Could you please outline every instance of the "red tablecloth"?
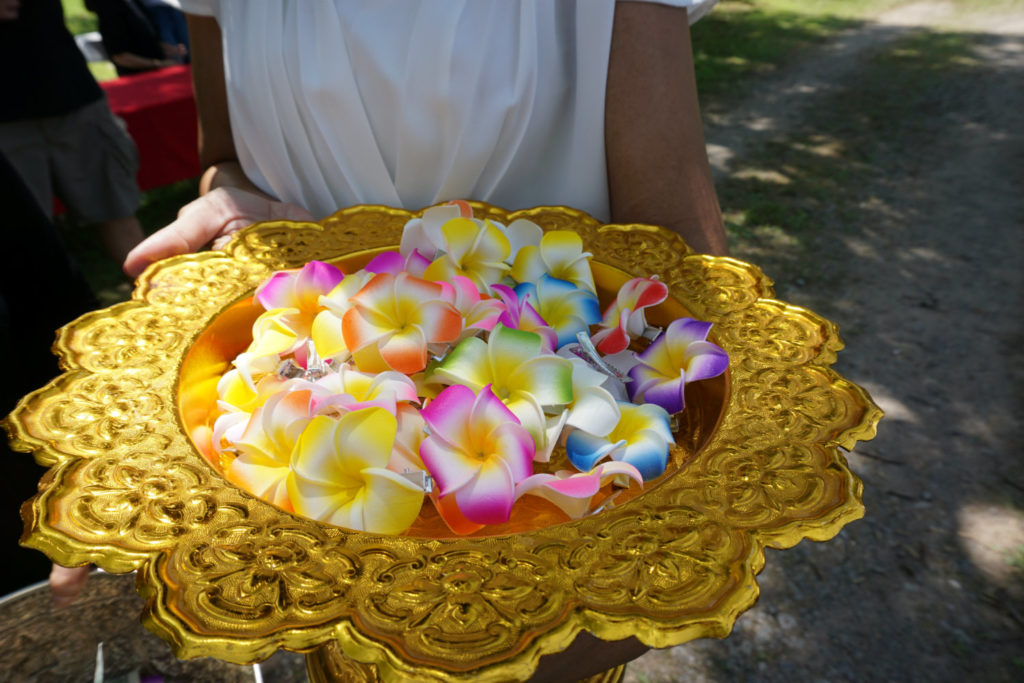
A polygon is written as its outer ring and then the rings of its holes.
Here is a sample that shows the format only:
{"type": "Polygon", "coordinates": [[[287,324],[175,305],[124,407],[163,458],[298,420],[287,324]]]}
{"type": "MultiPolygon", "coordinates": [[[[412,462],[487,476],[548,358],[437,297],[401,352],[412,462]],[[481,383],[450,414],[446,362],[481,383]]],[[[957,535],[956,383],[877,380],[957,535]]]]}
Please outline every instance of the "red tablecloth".
{"type": "Polygon", "coordinates": [[[198,136],[196,111],[189,66],[176,66],[117,79],[101,83],[113,112],[124,120],[138,148],[140,160],[138,179],[140,189],[144,190],[200,175],[200,169],[197,147],[198,136]]]}

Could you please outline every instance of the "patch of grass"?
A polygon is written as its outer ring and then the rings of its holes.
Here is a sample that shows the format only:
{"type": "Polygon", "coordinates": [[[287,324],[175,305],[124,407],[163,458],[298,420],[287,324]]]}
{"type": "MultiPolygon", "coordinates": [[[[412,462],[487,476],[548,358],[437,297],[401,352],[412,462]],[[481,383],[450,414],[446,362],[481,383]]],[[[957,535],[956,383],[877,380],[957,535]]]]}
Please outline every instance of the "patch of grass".
{"type": "Polygon", "coordinates": [[[86,9],[84,4],[84,0],[61,0],[64,10],[65,24],[73,35],[76,35],[98,30],[98,22],[96,15],[86,9]]]}
{"type": "Polygon", "coordinates": [[[792,62],[811,48],[821,44],[841,31],[861,25],[876,13],[906,3],[906,0],[786,0],[722,0],[713,12],[693,26],[694,61],[701,96],[729,95],[741,91],[750,77],[774,70],[792,62]]]}
{"type": "Polygon", "coordinates": [[[115,67],[112,62],[105,61],[99,62],[89,62],[88,66],[94,78],[99,82],[115,79],[118,75],[115,67]]]}
{"type": "Polygon", "coordinates": [[[734,93],[742,88],[744,79],[773,70],[793,60],[807,48],[819,44],[840,31],[857,25],[857,21],[826,13],[818,14],[781,10],[772,7],[775,3],[734,2],[723,2],[714,12],[693,26],[694,62],[700,94],[714,96],[734,93]]]}

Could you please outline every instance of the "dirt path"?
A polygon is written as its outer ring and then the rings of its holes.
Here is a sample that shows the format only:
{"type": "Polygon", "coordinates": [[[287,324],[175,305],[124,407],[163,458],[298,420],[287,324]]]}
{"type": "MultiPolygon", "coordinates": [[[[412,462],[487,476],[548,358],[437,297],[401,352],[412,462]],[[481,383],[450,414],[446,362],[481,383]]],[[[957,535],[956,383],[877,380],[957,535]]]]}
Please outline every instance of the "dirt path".
{"type": "Polygon", "coordinates": [[[710,109],[708,136],[722,186],[747,173],[765,173],[773,150],[816,140],[837,166],[853,169],[835,184],[835,197],[818,212],[821,223],[800,257],[814,267],[755,248],[738,256],[758,261],[778,283],[779,297],[808,306],[839,323],[848,347],[840,356],[839,371],[868,389],[886,412],[878,437],[849,456],[850,465],[864,479],[867,516],[830,542],[769,553],[758,605],[740,617],[732,635],[724,641],[703,641],[649,654],[630,667],[626,681],[867,681],[1024,680],[1024,465],[1021,451],[1024,386],[1024,126],[1024,10],[997,17],[953,16],[947,3],[917,3],[859,28],[753,89],[747,101],[710,109]],[[931,38],[959,48],[939,86],[917,93],[920,118],[902,117],[906,82],[875,59],[931,38]],[[880,105],[867,97],[890,98],[897,120],[864,126],[865,111],[880,105]],[[955,20],[956,32],[940,27],[955,20]]]}

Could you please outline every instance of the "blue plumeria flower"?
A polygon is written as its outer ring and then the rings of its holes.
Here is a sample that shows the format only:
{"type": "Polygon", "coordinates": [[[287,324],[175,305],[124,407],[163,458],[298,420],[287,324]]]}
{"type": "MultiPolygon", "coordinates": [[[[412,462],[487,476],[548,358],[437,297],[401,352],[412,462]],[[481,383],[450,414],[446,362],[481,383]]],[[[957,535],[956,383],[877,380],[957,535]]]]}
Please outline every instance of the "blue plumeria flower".
{"type": "Polygon", "coordinates": [[[583,289],[568,281],[544,275],[535,283],[526,282],[518,284],[514,290],[519,299],[525,298],[556,333],[559,347],[576,340],[576,334],[581,331],[589,332],[589,325],[601,322],[602,316],[598,299],[593,292],[583,289]]]}
{"type": "Polygon", "coordinates": [[[673,440],[668,413],[662,407],[652,404],[638,405],[626,402],[618,402],[621,415],[618,423],[607,436],[599,437],[578,429],[568,434],[566,441],[566,448],[570,462],[580,471],[588,472],[599,462],[607,458],[630,464],[637,468],[646,482],[664,473],[668,461],[669,445],[673,440]]]}

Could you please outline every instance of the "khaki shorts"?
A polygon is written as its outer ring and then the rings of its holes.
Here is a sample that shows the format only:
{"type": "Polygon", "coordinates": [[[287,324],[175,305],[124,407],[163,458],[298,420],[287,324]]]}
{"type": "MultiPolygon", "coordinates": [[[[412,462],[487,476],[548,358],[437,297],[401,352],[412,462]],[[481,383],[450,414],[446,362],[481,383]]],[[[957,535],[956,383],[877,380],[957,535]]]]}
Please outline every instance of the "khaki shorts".
{"type": "Polygon", "coordinates": [[[0,150],[20,174],[47,215],[52,217],[54,194],[84,223],[104,222],[134,215],[139,205],[139,192],[136,179],[138,164],[137,150],[122,121],[112,114],[104,97],[67,115],[0,123],[0,150]]]}

